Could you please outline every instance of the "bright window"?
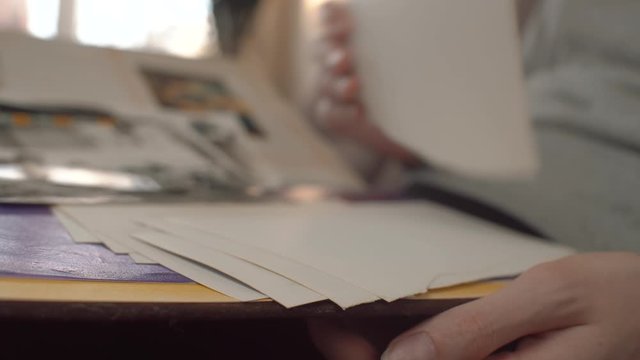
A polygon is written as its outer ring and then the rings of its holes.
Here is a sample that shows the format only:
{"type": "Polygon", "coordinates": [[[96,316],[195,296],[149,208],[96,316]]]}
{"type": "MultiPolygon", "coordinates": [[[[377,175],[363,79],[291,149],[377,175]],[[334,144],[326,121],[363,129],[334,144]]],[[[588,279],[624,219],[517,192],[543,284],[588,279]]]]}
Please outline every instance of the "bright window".
{"type": "Polygon", "coordinates": [[[28,32],[37,37],[46,39],[54,37],[58,31],[58,27],[60,0],[26,0],[27,26],[28,32]]]}
{"type": "Polygon", "coordinates": [[[25,22],[27,28],[21,29],[36,37],[45,38],[63,37],[88,45],[163,52],[186,57],[200,57],[211,53],[215,47],[215,37],[210,0],[11,0],[11,6],[16,8],[16,14],[26,17],[22,22],[11,19],[12,23],[5,27],[21,28],[25,22]]]}

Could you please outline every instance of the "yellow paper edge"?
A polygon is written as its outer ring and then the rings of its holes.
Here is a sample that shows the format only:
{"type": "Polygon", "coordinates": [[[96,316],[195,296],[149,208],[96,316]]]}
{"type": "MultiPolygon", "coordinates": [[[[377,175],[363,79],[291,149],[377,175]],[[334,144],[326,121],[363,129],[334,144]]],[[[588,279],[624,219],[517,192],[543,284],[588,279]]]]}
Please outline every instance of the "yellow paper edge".
{"type": "MultiPolygon", "coordinates": [[[[90,281],[22,278],[0,278],[0,300],[7,301],[105,302],[143,302],[166,303],[232,303],[238,300],[195,283],[154,283],[132,282],[90,281]]],[[[430,293],[409,297],[410,300],[432,300],[476,298],[486,296],[504,287],[505,282],[483,282],[429,291],[430,293]]]]}

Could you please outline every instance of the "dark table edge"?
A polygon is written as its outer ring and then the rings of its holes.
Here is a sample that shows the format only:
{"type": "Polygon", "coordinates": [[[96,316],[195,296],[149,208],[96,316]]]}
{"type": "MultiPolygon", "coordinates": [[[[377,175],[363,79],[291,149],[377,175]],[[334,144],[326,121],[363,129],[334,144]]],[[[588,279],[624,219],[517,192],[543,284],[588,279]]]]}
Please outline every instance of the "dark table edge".
{"type": "Polygon", "coordinates": [[[111,322],[180,320],[181,321],[198,321],[268,319],[323,318],[355,318],[420,316],[429,317],[465,303],[473,299],[457,299],[453,300],[400,300],[390,303],[381,301],[361,305],[345,310],[328,301],[305,305],[291,309],[287,309],[274,302],[214,303],[137,303],[26,301],[0,301],[0,321],[26,320],[31,321],[106,321],[111,322]]]}

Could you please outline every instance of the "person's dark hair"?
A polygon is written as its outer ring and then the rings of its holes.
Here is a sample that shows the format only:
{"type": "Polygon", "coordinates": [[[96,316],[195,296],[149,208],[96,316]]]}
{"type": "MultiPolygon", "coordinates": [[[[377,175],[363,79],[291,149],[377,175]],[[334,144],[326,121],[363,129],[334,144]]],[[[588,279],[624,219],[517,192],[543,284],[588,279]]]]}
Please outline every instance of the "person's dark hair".
{"type": "Polygon", "coordinates": [[[255,9],[260,0],[213,0],[213,10],[217,26],[220,48],[223,53],[232,55],[237,53],[240,41],[248,26],[251,21],[255,9]]]}

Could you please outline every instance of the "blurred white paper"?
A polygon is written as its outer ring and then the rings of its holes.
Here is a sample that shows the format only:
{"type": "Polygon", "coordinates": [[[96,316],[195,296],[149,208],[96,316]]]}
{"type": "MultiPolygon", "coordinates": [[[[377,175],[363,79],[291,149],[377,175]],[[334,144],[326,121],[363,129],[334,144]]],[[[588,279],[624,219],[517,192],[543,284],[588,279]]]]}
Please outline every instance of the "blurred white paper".
{"type": "MultiPolygon", "coordinates": [[[[243,259],[263,267],[295,281],[323,295],[341,307],[346,308],[360,304],[380,300],[376,295],[354,286],[340,279],[305,265],[277,255],[267,250],[230,240],[215,234],[206,232],[167,219],[143,221],[150,227],[170,234],[176,237],[175,241],[181,241],[204,247],[218,250],[243,259]]],[[[153,242],[151,237],[142,235],[138,238],[159,246],[161,245],[153,242]]]]}
{"type": "Polygon", "coordinates": [[[355,23],[353,44],[363,85],[364,99],[372,119],[391,137],[437,166],[467,175],[495,178],[523,178],[532,176],[538,168],[526,101],[514,4],[514,0],[408,0],[398,1],[376,0],[349,0],[355,23]]]}
{"type": "Polygon", "coordinates": [[[212,233],[249,245],[259,247],[335,276],[366,290],[388,301],[423,292],[430,288],[490,278],[515,275],[539,263],[561,257],[573,253],[567,248],[542,242],[457,213],[442,207],[423,203],[386,203],[381,205],[296,205],[275,207],[268,205],[218,206],[207,211],[206,216],[185,216],[175,220],[212,233]]]}

